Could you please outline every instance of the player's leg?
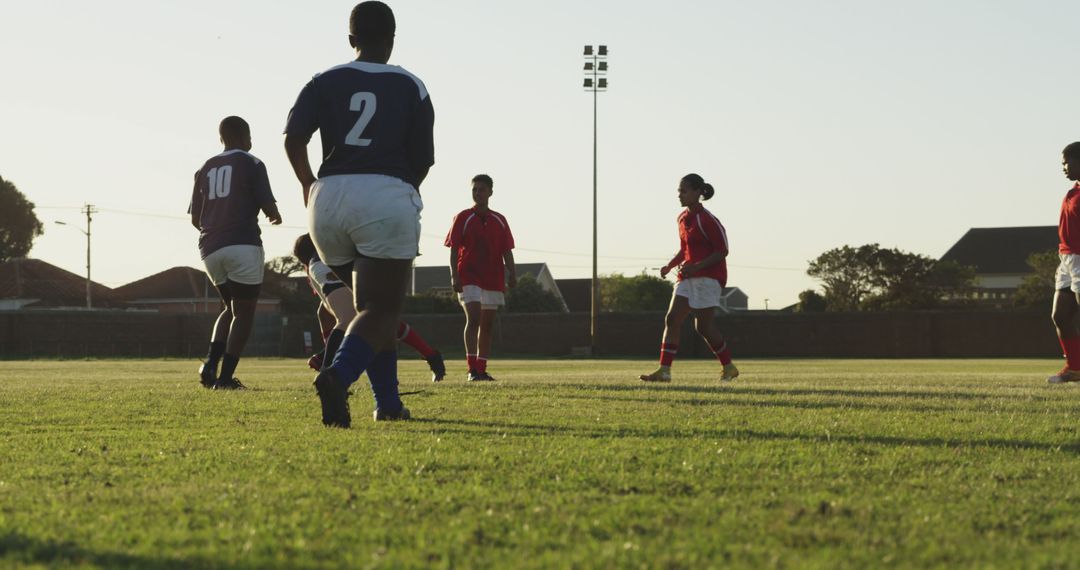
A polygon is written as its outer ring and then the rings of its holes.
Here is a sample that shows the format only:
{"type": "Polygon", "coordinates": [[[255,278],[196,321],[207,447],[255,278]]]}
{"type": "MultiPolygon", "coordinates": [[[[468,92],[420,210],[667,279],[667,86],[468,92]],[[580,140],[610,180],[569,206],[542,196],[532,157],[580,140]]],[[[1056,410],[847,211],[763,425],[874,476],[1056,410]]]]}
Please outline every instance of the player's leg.
{"type": "Polygon", "coordinates": [[[487,373],[487,367],[490,355],[497,313],[497,307],[481,305],[481,310],[477,344],[476,368],[481,380],[495,380],[487,373]]]}
{"type": "Polygon", "coordinates": [[[409,346],[419,353],[427,362],[433,374],[432,380],[437,383],[444,378],[446,373],[445,366],[441,353],[434,349],[407,323],[403,321],[399,323],[397,334],[397,340],[409,346]]]}
{"type": "MultiPolygon", "coordinates": [[[[321,337],[324,343],[324,350],[316,352],[309,358],[308,363],[309,367],[317,371],[321,370],[326,360],[330,338],[334,330],[337,323],[337,319],[324,301],[320,300],[316,315],[319,324],[321,337]]],[[[340,339],[338,339],[338,344],[340,343],[340,339]]]]}
{"type": "Polygon", "coordinates": [[[1052,317],[1063,353],[1067,362],[1060,372],[1048,378],[1048,383],[1059,383],[1080,381],[1080,327],[1077,323],[1077,314],[1080,310],[1080,261],[1080,257],[1069,254],[1062,254],[1060,263],[1056,273],[1056,289],[1053,306],[1052,317]]]}
{"type": "Polygon", "coordinates": [[[232,318],[230,303],[231,297],[228,292],[227,282],[220,285],[215,285],[221,299],[221,311],[213,327],[207,358],[205,362],[199,367],[200,382],[204,388],[212,389],[216,382],[219,363],[226,350],[226,343],[229,328],[232,318]]]}
{"type": "Polygon", "coordinates": [[[232,295],[231,304],[232,319],[230,324],[226,349],[218,379],[214,389],[242,389],[243,385],[233,376],[250,335],[253,325],[261,284],[244,284],[230,281],[228,285],[232,295]]]}
{"type": "Polygon", "coordinates": [[[356,316],[356,310],[354,306],[354,300],[350,290],[343,285],[330,291],[326,296],[326,304],[334,318],[332,328],[328,334],[323,357],[323,368],[330,365],[344,338],[346,330],[356,316]]]}
{"type": "Polygon", "coordinates": [[[724,338],[715,326],[714,319],[714,307],[707,307],[700,309],[692,309],[695,321],[695,330],[701,335],[723,367],[721,380],[726,381],[734,380],[740,373],[733,363],[730,350],[724,338]]]}
{"type": "Polygon", "coordinates": [[[464,332],[464,341],[468,366],[469,368],[468,379],[473,381],[478,374],[477,367],[478,344],[482,309],[481,303],[478,298],[476,301],[463,302],[462,305],[464,309],[466,320],[464,332]]]}
{"type": "Polygon", "coordinates": [[[690,312],[689,302],[686,296],[674,294],[665,317],[665,326],[662,339],[659,367],[651,373],[639,376],[642,381],[661,382],[667,382],[671,380],[670,368],[676,356],[681,335],[682,324],[690,312]]]}

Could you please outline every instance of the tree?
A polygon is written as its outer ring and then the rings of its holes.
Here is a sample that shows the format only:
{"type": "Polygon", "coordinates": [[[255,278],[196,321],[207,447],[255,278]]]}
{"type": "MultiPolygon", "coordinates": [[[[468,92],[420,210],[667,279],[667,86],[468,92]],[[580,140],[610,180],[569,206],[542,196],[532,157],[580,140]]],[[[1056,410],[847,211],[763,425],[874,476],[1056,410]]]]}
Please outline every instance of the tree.
{"type": "Polygon", "coordinates": [[[294,256],[280,256],[271,259],[266,262],[266,270],[282,276],[287,277],[297,273],[305,273],[305,266],[294,256]]]}
{"type": "Polygon", "coordinates": [[[263,295],[280,299],[282,312],[289,314],[314,314],[321,301],[314,293],[306,283],[299,283],[289,277],[293,274],[304,271],[304,266],[293,256],[282,256],[270,259],[265,264],[264,279],[262,289],[263,295]]]}
{"type": "Polygon", "coordinates": [[[1051,306],[1055,292],[1057,268],[1060,262],[1059,253],[1055,250],[1046,252],[1030,254],[1026,263],[1032,268],[1033,273],[1025,277],[1018,288],[1014,298],[1014,305],[1018,307],[1047,309],[1051,306]]]}
{"type": "Polygon", "coordinates": [[[35,205],[27,199],[16,187],[13,183],[0,177],[0,263],[13,258],[26,256],[30,252],[34,238],[43,234],[43,226],[34,211],[35,205]]]}
{"type": "Polygon", "coordinates": [[[819,312],[823,312],[827,310],[827,299],[816,291],[807,289],[799,294],[799,302],[796,306],[795,311],[800,313],[819,312]]]}
{"type": "Polygon", "coordinates": [[[601,277],[599,294],[601,307],[606,311],[662,311],[666,309],[670,301],[673,287],[671,283],[663,279],[642,272],[639,276],[628,277],[617,273],[601,277]]]}
{"type": "Polygon", "coordinates": [[[974,269],[951,262],[938,261],[928,257],[895,249],[882,249],[876,243],[853,248],[847,246],[827,251],[810,263],[808,274],[823,280],[828,311],[887,310],[906,310],[935,308],[947,302],[955,303],[968,297],[974,277],[974,269]]]}
{"type": "Polygon", "coordinates": [[[529,313],[562,312],[564,308],[558,297],[554,294],[544,289],[534,277],[527,275],[518,279],[517,287],[509,290],[507,297],[507,311],[517,313],[529,313]]]}

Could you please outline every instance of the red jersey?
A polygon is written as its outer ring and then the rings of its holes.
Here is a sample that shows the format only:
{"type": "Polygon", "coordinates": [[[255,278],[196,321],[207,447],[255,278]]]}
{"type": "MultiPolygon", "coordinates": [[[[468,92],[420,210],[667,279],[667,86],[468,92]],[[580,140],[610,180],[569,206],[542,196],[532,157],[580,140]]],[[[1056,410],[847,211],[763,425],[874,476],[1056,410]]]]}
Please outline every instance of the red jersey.
{"type": "MultiPolygon", "coordinates": [[[[701,205],[701,204],[685,209],[678,217],[680,245],[680,252],[682,256],[682,264],[697,263],[716,252],[721,252],[726,256],[729,251],[726,231],[718,219],[701,205]]],[[[716,279],[722,286],[726,286],[727,278],[726,258],[695,273],[692,277],[707,277],[716,279]]],[[[677,280],[681,281],[683,277],[680,272],[677,280]]]]}
{"type": "Polygon", "coordinates": [[[1059,253],[1080,254],[1080,181],[1067,193],[1063,202],[1059,222],[1059,253]]]}
{"type": "Polygon", "coordinates": [[[505,271],[503,255],[514,248],[514,239],[507,221],[503,215],[491,210],[484,214],[478,213],[473,207],[457,214],[444,243],[448,247],[457,248],[458,254],[457,269],[462,285],[475,285],[484,290],[493,291],[505,291],[505,271]]]}

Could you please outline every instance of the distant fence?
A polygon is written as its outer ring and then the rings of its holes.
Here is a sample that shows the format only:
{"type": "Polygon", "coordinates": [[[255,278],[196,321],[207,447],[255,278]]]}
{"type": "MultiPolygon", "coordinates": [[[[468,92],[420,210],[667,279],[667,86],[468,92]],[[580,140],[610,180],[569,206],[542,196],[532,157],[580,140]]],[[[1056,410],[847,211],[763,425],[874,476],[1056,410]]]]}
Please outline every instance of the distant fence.
{"type": "MultiPolygon", "coordinates": [[[[992,357],[1053,357],[1061,355],[1049,316],[1044,312],[939,312],[793,314],[760,312],[716,316],[716,322],[737,357],[852,357],[875,358],[992,357]]],[[[0,358],[51,357],[199,357],[205,353],[214,316],[100,311],[0,311],[0,358]]],[[[589,315],[559,313],[555,314],[500,314],[497,323],[494,351],[504,354],[548,356],[563,356],[589,344],[589,315]]],[[[663,313],[601,314],[598,351],[603,356],[655,357],[658,353],[663,324],[663,313]]],[[[304,354],[303,331],[311,331],[317,349],[321,344],[314,316],[258,315],[246,354],[266,356],[300,356],[304,354]]],[[[408,315],[404,318],[434,346],[452,354],[462,353],[463,315],[408,315]]],[[[688,321],[682,332],[680,357],[712,356],[688,321]]]]}

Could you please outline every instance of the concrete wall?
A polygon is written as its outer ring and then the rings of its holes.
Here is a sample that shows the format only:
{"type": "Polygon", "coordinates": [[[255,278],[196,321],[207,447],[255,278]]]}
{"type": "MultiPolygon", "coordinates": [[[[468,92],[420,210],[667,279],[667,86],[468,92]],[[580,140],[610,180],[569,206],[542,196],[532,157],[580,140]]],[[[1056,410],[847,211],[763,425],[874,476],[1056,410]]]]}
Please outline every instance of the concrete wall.
{"type": "MultiPolygon", "coordinates": [[[[1043,312],[940,312],[796,314],[751,312],[717,316],[716,325],[724,333],[736,357],[852,357],[875,358],[976,357],[1060,357],[1060,351],[1049,316],[1043,312]]],[[[150,357],[197,357],[205,354],[213,315],[171,315],[101,311],[0,311],[0,358],[115,356],[150,357]]],[[[566,356],[576,347],[588,346],[589,315],[559,313],[539,315],[499,314],[493,352],[510,355],[566,356]]],[[[664,320],[662,313],[601,314],[599,344],[601,356],[657,357],[664,320]]],[[[303,331],[311,331],[317,348],[322,345],[313,316],[258,315],[247,355],[298,356],[303,354],[303,331]]],[[[463,315],[408,315],[404,318],[433,346],[450,355],[463,353],[462,341],[463,315]]],[[[679,357],[712,357],[688,321],[684,328],[679,357]]]]}

